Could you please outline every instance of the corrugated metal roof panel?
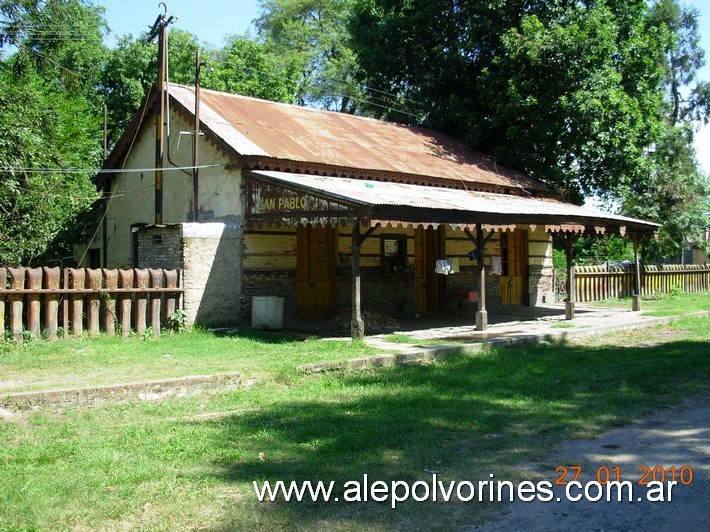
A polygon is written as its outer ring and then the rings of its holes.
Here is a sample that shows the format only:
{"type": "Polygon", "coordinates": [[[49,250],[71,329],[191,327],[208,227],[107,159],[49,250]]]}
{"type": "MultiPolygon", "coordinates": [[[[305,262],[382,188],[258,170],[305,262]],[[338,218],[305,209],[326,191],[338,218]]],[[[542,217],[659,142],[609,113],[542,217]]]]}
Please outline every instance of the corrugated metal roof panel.
{"type": "MultiPolygon", "coordinates": [[[[387,182],[376,182],[364,180],[307,175],[268,171],[252,171],[254,175],[261,176],[289,187],[304,189],[335,199],[339,199],[365,206],[413,207],[417,209],[472,212],[477,214],[521,216],[529,217],[540,216],[552,216],[558,219],[557,223],[577,223],[581,220],[597,221],[601,225],[611,222],[615,225],[631,224],[651,230],[660,226],[650,222],[608,213],[553,200],[530,198],[505,194],[499,194],[387,182]]],[[[428,219],[422,221],[433,222],[440,221],[428,219]]]]}
{"type": "MultiPolygon", "coordinates": [[[[508,188],[521,188],[533,190],[548,190],[544,184],[523,174],[498,166],[495,162],[452,138],[434,131],[340,113],[278,103],[208,90],[201,90],[201,118],[204,124],[241,155],[267,156],[285,160],[345,167],[363,170],[393,172],[480,183],[508,188]]],[[[169,93],[190,112],[194,109],[194,89],[170,84],[169,93]]]]}

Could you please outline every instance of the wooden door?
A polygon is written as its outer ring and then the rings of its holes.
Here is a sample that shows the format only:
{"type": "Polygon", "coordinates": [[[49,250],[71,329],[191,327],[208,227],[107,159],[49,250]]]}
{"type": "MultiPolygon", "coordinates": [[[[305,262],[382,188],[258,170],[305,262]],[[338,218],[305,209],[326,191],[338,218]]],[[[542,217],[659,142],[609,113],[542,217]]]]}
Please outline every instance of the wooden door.
{"type": "Polygon", "coordinates": [[[331,315],[334,295],[335,279],[336,240],[335,231],[332,227],[310,226],[303,227],[299,226],[297,230],[297,302],[300,319],[304,320],[325,318],[331,315]]]}
{"type": "Polygon", "coordinates": [[[506,305],[525,304],[527,297],[527,265],[528,261],[527,242],[527,233],[523,230],[515,230],[513,233],[501,233],[501,257],[502,275],[500,279],[500,286],[501,304],[506,305]]]}
{"type": "Polygon", "coordinates": [[[441,227],[437,229],[417,227],[414,233],[414,299],[419,312],[440,310],[443,301],[442,294],[444,287],[444,276],[435,273],[436,261],[445,258],[445,236],[441,227]]]}

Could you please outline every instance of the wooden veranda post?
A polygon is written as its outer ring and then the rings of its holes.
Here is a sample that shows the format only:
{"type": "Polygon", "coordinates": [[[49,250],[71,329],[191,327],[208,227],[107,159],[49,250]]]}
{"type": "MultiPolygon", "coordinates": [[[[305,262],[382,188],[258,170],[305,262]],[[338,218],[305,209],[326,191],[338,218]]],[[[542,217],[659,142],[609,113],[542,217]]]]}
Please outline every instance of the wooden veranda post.
{"type": "Polygon", "coordinates": [[[565,319],[570,320],[574,319],[575,315],[576,286],[574,266],[574,247],[575,235],[572,233],[568,233],[564,238],[566,251],[567,292],[568,296],[565,305],[565,319]]]}
{"type": "Polygon", "coordinates": [[[476,314],[476,330],[483,331],[487,330],[488,323],[486,306],[485,265],[485,244],[483,234],[482,226],[479,222],[476,226],[476,239],[478,255],[479,292],[478,297],[478,310],[476,314]]]}
{"type": "Polygon", "coordinates": [[[362,340],[364,337],[364,323],[361,316],[361,279],[360,256],[361,247],[360,226],[360,222],[356,220],[353,224],[352,235],[352,309],[351,336],[353,340],[362,340]]]}
{"type": "Polygon", "coordinates": [[[633,241],[635,272],[634,289],[634,293],[632,297],[632,311],[641,311],[641,272],[638,249],[638,236],[634,234],[633,241]]]}

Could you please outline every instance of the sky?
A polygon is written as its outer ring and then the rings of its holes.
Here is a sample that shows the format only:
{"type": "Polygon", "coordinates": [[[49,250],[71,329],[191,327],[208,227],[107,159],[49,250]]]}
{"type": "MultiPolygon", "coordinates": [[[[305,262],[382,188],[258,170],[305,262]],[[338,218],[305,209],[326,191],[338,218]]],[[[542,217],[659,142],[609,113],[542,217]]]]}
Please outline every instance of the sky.
{"type": "MultiPolygon", "coordinates": [[[[242,34],[252,28],[252,21],[259,15],[259,0],[166,0],[168,14],[180,17],[173,26],[194,33],[203,44],[218,47],[222,45],[227,36],[242,34]]],[[[106,19],[112,32],[113,39],[129,33],[135,36],[149,29],[163,9],[156,0],[97,0],[98,4],[103,5],[106,9],[106,19]]],[[[706,52],[707,65],[699,72],[699,79],[710,81],[710,2],[706,0],[682,0],[682,4],[694,6],[699,12],[700,33],[702,37],[701,45],[706,52]]],[[[706,126],[696,135],[696,148],[698,160],[706,172],[710,172],[710,126],[706,126]]]]}
{"type": "MultiPolygon", "coordinates": [[[[221,46],[227,36],[245,33],[259,13],[258,0],[166,0],[168,15],[180,17],[172,26],[194,33],[204,45],[221,46]]],[[[129,33],[135,36],[149,29],[163,10],[157,0],[96,0],[97,4],[104,6],[106,10],[105,17],[114,37],[129,33]]]]}

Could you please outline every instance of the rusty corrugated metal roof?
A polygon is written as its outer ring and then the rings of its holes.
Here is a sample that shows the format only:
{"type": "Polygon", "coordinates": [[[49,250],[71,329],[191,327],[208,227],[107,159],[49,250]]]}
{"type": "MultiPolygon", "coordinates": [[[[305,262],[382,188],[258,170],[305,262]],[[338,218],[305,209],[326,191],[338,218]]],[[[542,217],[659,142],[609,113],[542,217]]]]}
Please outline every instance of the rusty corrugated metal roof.
{"type": "MultiPolygon", "coordinates": [[[[498,166],[495,162],[452,138],[434,131],[340,113],[278,103],[203,89],[201,93],[201,120],[204,126],[241,156],[260,156],[290,161],[350,168],[357,170],[391,172],[490,185],[503,188],[550,191],[543,183],[521,173],[498,166]]],[[[170,84],[169,94],[191,114],[194,109],[194,88],[170,84]]]]}
{"type": "Polygon", "coordinates": [[[554,200],[472,191],[465,191],[435,187],[386,182],[376,182],[354,179],[306,175],[268,171],[251,171],[253,175],[284,186],[323,196],[334,201],[340,201],[375,208],[372,214],[389,213],[396,215],[408,208],[420,213],[421,222],[448,222],[432,216],[433,212],[447,213],[460,212],[453,217],[464,223],[480,218],[498,218],[514,223],[547,223],[577,225],[596,225],[611,228],[627,227],[636,231],[652,233],[660,226],[648,221],[617,215],[554,200]]]}

